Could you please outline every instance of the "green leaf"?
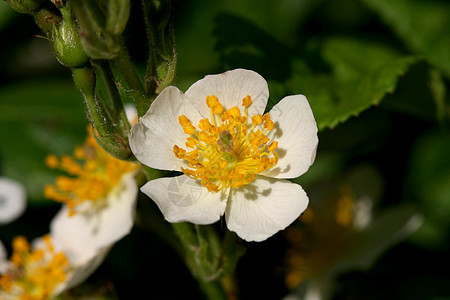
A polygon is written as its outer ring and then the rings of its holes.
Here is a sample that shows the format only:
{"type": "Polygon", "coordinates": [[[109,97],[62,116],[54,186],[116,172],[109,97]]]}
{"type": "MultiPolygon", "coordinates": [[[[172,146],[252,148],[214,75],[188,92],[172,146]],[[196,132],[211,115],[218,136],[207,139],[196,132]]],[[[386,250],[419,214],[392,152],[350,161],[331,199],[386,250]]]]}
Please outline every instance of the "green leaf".
{"type": "Polygon", "coordinates": [[[446,90],[445,83],[440,73],[436,69],[431,69],[429,73],[430,75],[430,80],[429,84],[431,92],[432,93],[436,108],[436,117],[439,121],[444,122],[445,118],[449,117],[450,112],[446,111],[447,107],[446,98],[446,90]]]}
{"type": "Polygon", "coordinates": [[[450,13],[450,3],[442,1],[427,1],[419,0],[413,1],[409,0],[363,0],[366,4],[380,15],[386,23],[392,27],[400,38],[415,52],[422,54],[448,77],[450,77],[450,13]]]}
{"type": "Polygon", "coordinates": [[[286,83],[292,93],[306,94],[312,108],[320,130],[328,127],[333,128],[340,122],[346,121],[349,117],[357,115],[371,106],[379,104],[385,95],[393,92],[399,79],[417,59],[411,56],[402,56],[383,44],[346,38],[335,37],[325,40],[320,46],[323,59],[330,69],[330,73],[314,73],[305,62],[298,60],[294,61],[294,76],[286,83]]]}
{"type": "Polygon", "coordinates": [[[442,123],[445,119],[446,113],[445,84],[439,72],[435,69],[431,67],[427,61],[420,61],[409,69],[407,74],[399,81],[394,94],[386,96],[381,107],[396,111],[418,118],[434,122],[439,121],[442,123]]]}
{"type": "Polygon", "coordinates": [[[55,80],[12,85],[0,88],[0,140],[0,171],[2,175],[15,179],[23,183],[27,189],[28,197],[31,202],[43,201],[43,185],[54,182],[55,172],[47,168],[44,163],[45,156],[52,153],[58,155],[72,153],[75,145],[81,143],[85,135],[87,122],[84,111],[82,97],[70,81],[55,80]]]}

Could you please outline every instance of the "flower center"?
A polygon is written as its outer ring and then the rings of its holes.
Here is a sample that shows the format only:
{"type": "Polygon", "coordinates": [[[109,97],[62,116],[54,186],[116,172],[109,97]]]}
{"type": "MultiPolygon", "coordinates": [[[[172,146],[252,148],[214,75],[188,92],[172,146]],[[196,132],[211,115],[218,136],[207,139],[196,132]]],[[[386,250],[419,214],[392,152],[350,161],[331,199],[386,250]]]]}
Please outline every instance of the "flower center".
{"type": "Polygon", "coordinates": [[[57,177],[55,185],[49,185],[45,187],[44,193],[46,197],[67,204],[71,215],[73,215],[77,212],[76,208],[80,204],[87,201],[96,202],[95,205],[102,206],[108,194],[113,188],[117,186],[123,175],[128,172],[135,170],[138,166],[132,163],[123,161],[115,158],[108,153],[99,146],[93,136],[92,131],[89,127],[89,133],[84,146],[75,148],[74,157],[68,156],[63,156],[60,160],[54,155],[49,155],[46,159],[46,165],[51,168],[58,168],[69,173],[73,177],[63,176],[57,177]]]}
{"type": "Polygon", "coordinates": [[[63,252],[55,252],[50,235],[43,236],[43,246],[31,251],[29,244],[25,238],[21,236],[15,238],[12,245],[13,249],[13,253],[10,259],[11,266],[4,275],[0,276],[0,299],[3,293],[10,296],[15,296],[14,299],[23,299],[40,300],[49,299],[52,295],[57,285],[65,281],[67,272],[69,269],[69,261],[63,252]]]}
{"type": "Polygon", "coordinates": [[[189,119],[184,115],[179,116],[179,122],[185,133],[189,135],[185,144],[189,151],[174,145],[173,151],[176,157],[186,161],[189,168],[180,168],[190,178],[201,180],[201,184],[210,191],[217,192],[227,187],[237,188],[248,184],[254,180],[257,174],[269,169],[276,165],[278,161],[278,154],[273,151],[277,148],[278,142],[268,139],[268,133],[274,129],[274,124],[268,113],[262,116],[260,114],[252,116],[251,123],[248,119],[248,108],[253,103],[250,96],[245,97],[242,104],[245,108],[245,113],[242,117],[238,106],[225,111],[222,105],[214,95],[206,97],[206,104],[210,109],[210,119],[206,118],[199,121],[198,128],[194,127],[189,119]]]}

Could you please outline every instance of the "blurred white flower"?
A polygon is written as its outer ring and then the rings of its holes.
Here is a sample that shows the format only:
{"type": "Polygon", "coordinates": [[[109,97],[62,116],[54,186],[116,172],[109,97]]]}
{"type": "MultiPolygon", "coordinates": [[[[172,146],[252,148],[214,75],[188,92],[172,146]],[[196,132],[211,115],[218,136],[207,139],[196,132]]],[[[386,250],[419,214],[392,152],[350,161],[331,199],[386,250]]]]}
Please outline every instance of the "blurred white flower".
{"type": "Polygon", "coordinates": [[[18,218],[25,210],[26,206],[26,193],[25,189],[21,183],[5,177],[0,177],[0,225],[6,224],[11,222],[18,218]]]}
{"type": "Polygon", "coordinates": [[[55,248],[62,250],[70,261],[71,265],[84,267],[77,269],[64,288],[69,288],[76,285],[86,278],[86,274],[92,273],[101,262],[113,244],[129,233],[132,228],[134,221],[136,200],[138,189],[134,176],[138,168],[137,164],[116,159],[99,146],[90,132],[84,145],[75,150],[74,157],[64,156],[60,159],[53,155],[47,157],[46,164],[53,169],[58,167],[72,176],[59,176],[56,180],[55,185],[46,186],[45,191],[46,197],[65,204],[52,221],[50,225],[50,231],[55,248]]]}
{"type": "Polygon", "coordinates": [[[70,288],[72,283],[84,281],[92,272],[98,266],[98,262],[104,258],[104,254],[100,253],[90,261],[83,264],[75,264],[69,259],[65,253],[54,244],[54,240],[50,235],[46,235],[34,241],[31,247],[25,237],[21,236],[15,237],[12,244],[13,252],[9,260],[6,259],[6,251],[0,252],[0,299],[5,300],[15,300],[19,299],[38,300],[45,300],[53,297],[70,288]]]}
{"type": "Polygon", "coordinates": [[[293,226],[286,231],[286,236],[290,245],[286,254],[286,286],[294,291],[283,299],[288,300],[323,300],[331,298],[333,290],[333,280],[336,275],[355,269],[367,269],[372,265],[376,258],[396,243],[400,242],[418,229],[422,223],[422,217],[412,208],[406,205],[388,208],[378,213],[373,212],[382,189],[380,177],[373,168],[366,166],[360,166],[351,171],[346,177],[328,184],[322,184],[315,189],[311,189],[311,195],[312,203],[300,218],[300,224],[293,226]]]}
{"type": "Polygon", "coordinates": [[[150,181],[140,189],[154,200],[169,223],[186,221],[198,224],[212,224],[225,214],[227,227],[247,241],[262,241],[288,226],[304,211],[308,204],[308,197],[301,187],[285,179],[297,177],[305,173],[314,161],[318,142],[316,123],[307,99],[302,95],[287,96],[263,116],[269,95],[267,83],[259,74],[248,70],[238,69],[221,74],[207,76],[193,84],[185,94],[172,86],[165,88],[152,104],[149,110],[131,130],[130,145],[134,154],[143,164],[156,169],[182,171],[184,175],[150,181]]]}
{"type": "Polygon", "coordinates": [[[8,268],[9,264],[7,261],[7,253],[5,248],[2,242],[0,240],[0,275],[5,273],[8,268]]]}

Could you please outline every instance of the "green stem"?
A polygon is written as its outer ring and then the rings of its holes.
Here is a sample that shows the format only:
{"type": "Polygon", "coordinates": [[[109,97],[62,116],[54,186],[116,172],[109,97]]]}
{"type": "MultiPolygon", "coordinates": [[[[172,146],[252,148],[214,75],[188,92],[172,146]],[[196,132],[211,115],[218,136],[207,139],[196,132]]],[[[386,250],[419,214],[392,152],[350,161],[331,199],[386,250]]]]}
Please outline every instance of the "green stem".
{"type": "Polygon", "coordinates": [[[142,5],[146,27],[149,52],[148,50],[147,68],[145,78],[145,86],[148,98],[152,102],[164,88],[172,84],[175,76],[177,57],[173,27],[173,14],[170,0],[155,1],[147,0],[142,0],[142,5]]]}
{"type": "Polygon", "coordinates": [[[220,281],[222,286],[225,291],[228,300],[237,300],[239,299],[238,295],[238,291],[236,283],[236,280],[233,272],[232,274],[228,274],[222,277],[220,281]]]}
{"type": "MultiPolygon", "coordinates": [[[[200,226],[187,223],[173,223],[172,225],[185,251],[185,262],[191,273],[197,280],[199,283],[200,287],[208,299],[215,300],[227,299],[227,293],[223,288],[220,281],[216,280],[210,280],[211,269],[215,269],[208,257],[211,244],[215,244],[216,242],[217,236],[210,236],[213,234],[212,230],[203,228],[206,226],[200,226]]],[[[216,252],[215,246],[213,246],[212,252],[216,252]]]]}
{"type": "Polygon", "coordinates": [[[91,62],[93,66],[97,68],[100,72],[105,83],[112,108],[113,112],[111,115],[115,124],[118,124],[121,130],[122,136],[126,137],[130,130],[130,124],[127,118],[120,94],[117,88],[112,71],[110,65],[107,61],[101,60],[92,60],[91,62]]]}
{"type": "Polygon", "coordinates": [[[107,115],[98,98],[92,95],[85,95],[85,101],[88,108],[89,114],[91,119],[95,126],[95,128],[101,137],[109,136],[112,132],[112,129],[108,120],[107,115]]]}
{"type": "Polygon", "coordinates": [[[146,80],[155,79],[150,82],[146,82],[146,92],[150,99],[156,98],[156,70],[155,63],[156,65],[155,39],[153,31],[153,27],[150,21],[151,17],[150,16],[151,4],[146,0],[142,0],[142,4],[144,13],[144,17],[146,28],[148,44],[148,54],[146,76],[146,80]]]}
{"type": "Polygon", "coordinates": [[[95,91],[96,79],[96,75],[92,68],[88,66],[83,68],[75,68],[72,70],[73,74],[73,78],[76,85],[84,96],[85,102],[89,113],[89,117],[94,124],[96,129],[100,136],[108,136],[113,132],[113,128],[110,120],[107,114],[103,105],[96,96],[95,91]]]}
{"type": "Polygon", "coordinates": [[[134,67],[124,46],[122,48],[114,59],[115,64],[123,75],[128,85],[131,90],[132,96],[135,103],[136,107],[139,117],[143,116],[147,111],[150,105],[150,102],[146,95],[145,90],[134,67]]]}
{"type": "Polygon", "coordinates": [[[226,300],[228,299],[226,294],[221,285],[219,282],[207,282],[199,280],[200,287],[208,299],[213,300],[226,300]]]}

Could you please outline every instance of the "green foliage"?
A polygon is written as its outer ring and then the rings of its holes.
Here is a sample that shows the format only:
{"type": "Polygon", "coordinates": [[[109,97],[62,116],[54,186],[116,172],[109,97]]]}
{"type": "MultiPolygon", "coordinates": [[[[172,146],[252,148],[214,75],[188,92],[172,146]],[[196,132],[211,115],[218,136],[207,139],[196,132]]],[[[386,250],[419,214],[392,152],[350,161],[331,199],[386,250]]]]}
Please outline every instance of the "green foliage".
{"type": "Polygon", "coordinates": [[[28,82],[2,87],[0,91],[0,125],[1,129],[0,134],[0,165],[2,175],[19,180],[24,184],[27,190],[29,201],[43,201],[43,186],[53,182],[55,173],[47,168],[44,163],[45,157],[51,153],[59,155],[72,153],[76,144],[80,144],[85,135],[87,122],[79,92],[70,81],[53,80],[49,81],[28,82]]]}
{"type": "Polygon", "coordinates": [[[450,79],[450,45],[450,20],[449,15],[450,7],[450,3],[444,1],[404,0],[363,0],[368,6],[376,11],[383,19],[412,50],[423,55],[450,79]]]}
{"type": "MultiPolygon", "coordinates": [[[[219,14],[216,19],[217,25],[214,33],[217,37],[216,49],[221,53],[221,62],[229,68],[244,67],[256,70],[270,81],[271,100],[269,104],[269,108],[280,100],[283,96],[291,94],[305,94],[309,100],[318,124],[319,129],[332,128],[352,116],[356,116],[370,107],[381,103],[385,96],[394,92],[399,80],[421,58],[416,55],[407,55],[387,44],[357,37],[331,36],[323,38],[312,38],[295,48],[288,47],[246,19],[229,14],[219,14]]],[[[443,96],[446,87],[439,83],[439,77],[437,73],[434,80],[437,93],[435,100],[439,102],[438,106],[443,106],[443,96]]],[[[441,111],[439,119],[443,119],[441,111]]]]}
{"type": "Polygon", "coordinates": [[[415,200],[422,209],[425,217],[425,223],[423,227],[414,237],[417,242],[428,247],[435,248],[433,247],[442,248],[446,246],[445,237],[449,235],[450,222],[448,217],[450,213],[449,194],[450,196],[450,162],[448,158],[450,151],[450,137],[448,133],[442,132],[430,132],[421,137],[416,143],[410,161],[411,163],[405,193],[415,200]]]}
{"type": "Polygon", "coordinates": [[[328,39],[321,44],[320,49],[323,59],[331,69],[330,73],[313,73],[302,60],[294,62],[294,76],[289,80],[288,85],[293,93],[304,93],[309,100],[317,121],[319,129],[323,129],[327,127],[334,127],[340,122],[344,122],[351,116],[355,116],[373,105],[379,104],[387,93],[392,93],[397,83],[399,76],[403,75],[416,60],[414,57],[400,55],[388,47],[368,41],[336,37],[328,39]]]}

